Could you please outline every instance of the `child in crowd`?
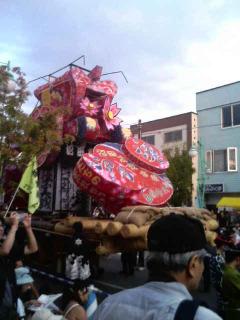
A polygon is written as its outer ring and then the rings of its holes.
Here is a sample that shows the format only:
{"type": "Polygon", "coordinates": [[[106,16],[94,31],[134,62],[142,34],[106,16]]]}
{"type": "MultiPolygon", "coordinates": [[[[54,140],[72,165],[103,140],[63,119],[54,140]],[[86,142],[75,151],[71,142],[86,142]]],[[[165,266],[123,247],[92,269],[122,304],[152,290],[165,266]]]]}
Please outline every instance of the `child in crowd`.
{"type": "Polygon", "coordinates": [[[33,305],[35,306],[39,306],[41,305],[37,300],[39,296],[38,292],[35,286],[34,285],[34,281],[30,274],[30,272],[28,268],[23,266],[23,264],[21,260],[20,260],[16,262],[15,274],[18,293],[17,310],[20,317],[24,318],[28,312],[27,311],[28,307],[33,305]]]}
{"type": "Polygon", "coordinates": [[[31,275],[28,267],[23,266],[22,261],[18,261],[15,269],[16,281],[19,290],[19,295],[24,303],[31,302],[29,301],[38,299],[39,295],[39,294],[34,284],[34,281],[31,275]]]}
{"type": "Polygon", "coordinates": [[[76,280],[73,285],[73,286],[66,288],[63,294],[62,303],[62,307],[64,315],[67,320],[87,320],[85,319],[91,320],[93,317],[93,315],[97,308],[97,299],[95,293],[91,290],[86,281],[76,280]]]}

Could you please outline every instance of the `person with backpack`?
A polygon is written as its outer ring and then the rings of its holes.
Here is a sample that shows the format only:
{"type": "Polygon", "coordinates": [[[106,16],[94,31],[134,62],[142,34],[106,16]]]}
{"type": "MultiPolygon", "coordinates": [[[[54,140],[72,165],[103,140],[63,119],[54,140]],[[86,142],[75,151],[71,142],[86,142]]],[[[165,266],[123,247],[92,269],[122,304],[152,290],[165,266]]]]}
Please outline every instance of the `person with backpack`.
{"type": "Polygon", "coordinates": [[[148,320],[152,319],[167,320],[218,320],[222,319],[218,315],[192,298],[190,291],[197,289],[204,269],[204,258],[207,254],[206,248],[207,246],[206,238],[202,224],[196,219],[172,213],[157,220],[150,226],[147,237],[148,239],[148,249],[150,252],[147,263],[149,274],[149,280],[145,285],[122,291],[107,298],[100,304],[94,315],[94,320],[123,320],[121,319],[136,320],[141,319],[148,320]]]}

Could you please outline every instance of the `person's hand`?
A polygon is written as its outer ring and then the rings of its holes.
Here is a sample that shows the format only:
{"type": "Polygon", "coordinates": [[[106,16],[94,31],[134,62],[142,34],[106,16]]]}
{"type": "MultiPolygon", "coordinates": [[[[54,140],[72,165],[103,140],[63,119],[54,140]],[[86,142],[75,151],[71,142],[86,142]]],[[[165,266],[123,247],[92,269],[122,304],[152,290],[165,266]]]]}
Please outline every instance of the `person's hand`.
{"type": "Polygon", "coordinates": [[[31,215],[26,215],[23,220],[24,227],[27,229],[30,229],[31,227],[31,215]]]}
{"type": "Polygon", "coordinates": [[[10,216],[9,221],[12,227],[15,227],[17,230],[19,222],[18,214],[16,212],[12,212],[10,216]]]}
{"type": "Polygon", "coordinates": [[[35,307],[39,307],[43,304],[37,300],[33,299],[35,300],[30,300],[25,303],[25,307],[29,308],[30,307],[34,306],[35,307]]]}
{"type": "Polygon", "coordinates": [[[37,300],[31,300],[29,301],[30,303],[31,304],[36,307],[39,307],[43,304],[37,300]]]}

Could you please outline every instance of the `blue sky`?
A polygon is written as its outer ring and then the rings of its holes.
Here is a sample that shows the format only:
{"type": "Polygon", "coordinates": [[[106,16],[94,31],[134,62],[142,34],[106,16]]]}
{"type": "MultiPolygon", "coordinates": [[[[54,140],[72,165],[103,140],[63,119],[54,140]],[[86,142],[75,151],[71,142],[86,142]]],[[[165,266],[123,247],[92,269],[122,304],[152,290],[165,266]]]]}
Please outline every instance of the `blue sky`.
{"type": "MultiPolygon", "coordinates": [[[[136,123],[139,118],[145,121],[190,111],[195,111],[195,92],[240,80],[239,66],[240,46],[240,1],[236,0],[131,0],[127,1],[107,0],[96,1],[66,0],[10,0],[0,0],[0,61],[11,61],[12,66],[19,65],[27,75],[28,80],[47,74],[67,64],[83,54],[86,56],[86,67],[90,69],[97,64],[103,66],[105,72],[123,70],[128,80],[128,85],[120,75],[110,77],[117,82],[119,90],[115,100],[122,109],[120,116],[126,125],[136,123]]],[[[34,108],[35,100],[33,96],[23,107],[28,113],[34,108]]],[[[28,87],[31,91],[45,82],[39,81],[28,87]]]]}

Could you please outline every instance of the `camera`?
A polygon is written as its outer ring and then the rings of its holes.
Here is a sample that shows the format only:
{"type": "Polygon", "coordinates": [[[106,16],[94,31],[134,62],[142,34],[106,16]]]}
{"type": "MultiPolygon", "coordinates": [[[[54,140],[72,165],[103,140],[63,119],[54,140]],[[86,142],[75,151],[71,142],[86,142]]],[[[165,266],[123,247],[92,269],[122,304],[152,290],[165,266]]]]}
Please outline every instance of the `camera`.
{"type": "Polygon", "coordinates": [[[28,215],[25,213],[19,213],[18,216],[19,222],[23,222],[24,218],[28,215]]]}

